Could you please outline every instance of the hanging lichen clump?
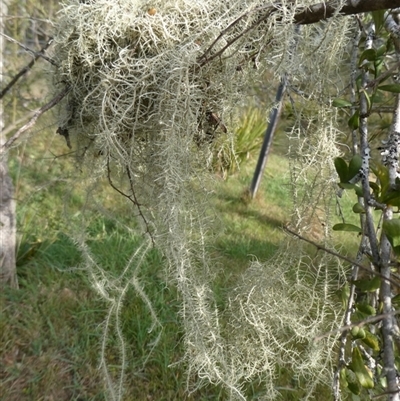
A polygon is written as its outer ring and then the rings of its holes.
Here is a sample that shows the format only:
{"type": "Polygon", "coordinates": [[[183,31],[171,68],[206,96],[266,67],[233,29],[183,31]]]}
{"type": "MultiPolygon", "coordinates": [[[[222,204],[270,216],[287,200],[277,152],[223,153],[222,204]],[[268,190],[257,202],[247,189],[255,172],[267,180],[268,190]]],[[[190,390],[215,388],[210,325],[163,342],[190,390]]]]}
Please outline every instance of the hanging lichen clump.
{"type": "MultiPolygon", "coordinates": [[[[286,74],[290,83],[305,98],[295,107],[296,123],[289,135],[299,150],[293,153],[293,180],[300,186],[312,177],[311,159],[318,170],[312,181],[319,193],[305,198],[306,206],[298,195],[305,187],[295,194],[296,208],[311,216],[329,189],[329,153],[334,146],[335,134],[329,136],[335,116],[326,105],[326,89],[335,78],[335,61],[346,48],[347,22],[337,22],[303,30],[299,43],[292,25],[295,9],[288,0],[273,8],[263,1],[207,0],[146,1],[130,0],[69,1],[62,7],[55,52],[59,66],[55,82],[70,88],[60,118],[60,132],[70,140],[83,164],[90,168],[91,178],[106,177],[111,185],[132,202],[133,211],[152,242],[161,249],[167,260],[167,277],[175,283],[181,295],[186,360],[190,371],[211,382],[224,384],[233,399],[244,399],[242,383],[260,379],[266,382],[267,400],[279,394],[274,384],[277,362],[307,380],[325,383],[333,347],[331,342],[313,346],[311,337],[318,331],[335,328],[337,324],[329,292],[331,277],[327,272],[328,261],[309,265],[313,274],[287,274],[292,267],[304,266],[304,260],[285,250],[272,262],[253,264],[239,281],[225,311],[217,310],[212,289],[217,269],[213,266],[207,246],[212,219],[206,202],[213,177],[209,174],[210,146],[216,136],[225,135],[228,141],[234,122],[233,110],[245,102],[247,88],[262,82],[267,67],[277,79],[286,74]],[[310,115],[309,126],[316,130],[306,144],[301,122],[308,100],[312,100],[321,118],[317,125],[310,115]],[[282,328],[289,330],[290,338],[279,344],[282,328]],[[277,281],[273,288],[259,279],[260,275],[277,281]],[[294,367],[295,361],[301,359],[308,362],[294,367]],[[288,295],[297,302],[286,303],[288,295]]],[[[107,274],[95,273],[92,277],[100,293],[120,302],[127,290],[104,278],[107,274]],[[114,298],[109,295],[112,291],[121,293],[114,298]]],[[[110,310],[118,314],[118,305],[112,304],[110,310]]],[[[123,277],[130,277],[128,265],[123,277]]],[[[311,220],[302,215],[307,225],[311,220]]],[[[89,256],[83,242],[81,248],[89,256]]]]}

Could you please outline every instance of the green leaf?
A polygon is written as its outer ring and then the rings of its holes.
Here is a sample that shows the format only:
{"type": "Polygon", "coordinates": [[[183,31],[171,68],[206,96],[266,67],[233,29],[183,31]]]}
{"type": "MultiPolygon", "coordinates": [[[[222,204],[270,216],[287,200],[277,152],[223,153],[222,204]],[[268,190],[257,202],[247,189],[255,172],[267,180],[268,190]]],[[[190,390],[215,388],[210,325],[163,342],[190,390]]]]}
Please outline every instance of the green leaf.
{"type": "Polygon", "coordinates": [[[347,305],[349,296],[350,296],[350,288],[348,284],[346,283],[342,288],[338,289],[335,293],[339,298],[342,304],[343,309],[346,310],[347,305]]]}
{"type": "Polygon", "coordinates": [[[348,126],[353,130],[358,129],[359,127],[359,111],[357,110],[348,121],[348,126]]]}
{"type": "Polygon", "coordinates": [[[377,352],[380,351],[380,347],[378,337],[371,333],[367,330],[363,330],[365,331],[365,336],[361,339],[364,344],[365,344],[372,349],[372,350],[377,352]]]}
{"type": "Polygon", "coordinates": [[[356,185],[354,184],[352,184],[344,182],[341,182],[338,184],[341,188],[346,189],[355,189],[356,185]]]}
{"type": "Polygon", "coordinates": [[[363,292],[373,292],[380,288],[381,279],[380,276],[374,276],[373,278],[369,279],[362,279],[353,281],[351,282],[355,285],[357,289],[361,290],[363,292]]]}
{"type": "Polygon", "coordinates": [[[364,213],[365,213],[365,210],[363,206],[358,202],[359,203],[354,204],[352,209],[354,213],[359,213],[357,214],[364,213]]]}
{"type": "Polygon", "coordinates": [[[358,233],[362,232],[361,228],[352,224],[342,223],[338,223],[340,224],[336,224],[331,228],[335,231],[341,231],[358,232],[358,233]]]}
{"type": "Polygon", "coordinates": [[[346,162],[343,158],[337,157],[339,158],[335,158],[334,162],[335,168],[339,176],[341,182],[347,182],[348,172],[348,167],[346,162]]]}
{"type": "Polygon", "coordinates": [[[357,345],[353,350],[352,354],[352,358],[351,367],[357,378],[362,387],[369,389],[374,388],[374,383],[370,371],[366,367],[359,348],[357,345]]]}
{"type": "Polygon", "coordinates": [[[353,339],[361,339],[365,338],[366,334],[365,330],[362,328],[358,326],[354,326],[351,331],[351,336],[352,334],[353,339]]]}
{"type": "Polygon", "coordinates": [[[378,198],[378,196],[380,192],[380,187],[377,183],[373,182],[370,181],[369,184],[370,187],[373,191],[375,197],[378,198]]]}
{"type": "Polygon", "coordinates": [[[348,171],[348,181],[350,180],[358,174],[362,166],[362,159],[360,155],[357,154],[353,156],[349,164],[348,171]]]}
{"type": "MultiPolygon", "coordinates": [[[[392,305],[393,305],[395,309],[399,309],[400,307],[400,294],[398,294],[391,299],[392,305]]],[[[399,366],[400,368],[400,363],[399,366]]],[[[400,359],[399,360],[400,362],[400,359]]]]}
{"type": "Polygon", "coordinates": [[[365,303],[356,303],[356,309],[369,316],[373,316],[376,315],[376,311],[374,307],[369,304],[365,303]]]}
{"type": "Polygon", "coordinates": [[[347,388],[348,386],[348,382],[346,378],[346,368],[342,368],[339,373],[339,379],[341,388],[347,388]]]}
{"type": "Polygon", "coordinates": [[[389,85],[384,85],[378,86],[378,89],[383,91],[395,93],[400,93],[400,84],[387,84],[389,85]]]}
{"type": "Polygon", "coordinates": [[[393,248],[400,246],[400,220],[398,219],[393,219],[391,220],[387,220],[383,222],[382,228],[388,239],[393,248]]]}
{"type": "Polygon", "coordinates": [[[361,393],[361,389],[358,383],[352,383],[348,382],[348,388],[353,394],[358,395],[361,393]]]}
{"type": "MultiPolygon", "coordinates": [[[[376,51],[378,57],[380,57],[384,55],[387,50],[387,48],[385,44],[384,44],[380,46],[376,51]]],[[[384,10],[381,11],[384,12],[384,10]]]]}
{"type": "Polygon", "coordinates": [[[352,313],[351,318],[351,322],[354,323],[359,323],[365,320],[368,316],[361,312],[357,310],[356,310],[352,313]]]}
{"type": "Polygon", "coordinates": [[[352,106],[352,103],[344,99],[337,98],[332,101],[332,106],[335,107],[339,108],[350,107],[352,106]]]}
{"type": "Polygon", "coordinates": [[[389,205],[396,206],[400,206],[400,192],[397,187],[396,189],[388,188],[386,192],[381,198],[382,198],[381,201],[389,205]]]}
{"type": "Polygon", "coordinates": [[[379,180],[381,187],[381,195],[384,196],[390,187],[390,181],[389,172],[387,167],[381,164],[377,164],[375,167],[371,166],[371,170],[372,170],[379,180]]]}
{"type": "Polygon", "coordinates": [[[377,58],[376,50],[374,49],[367,49],[365,50],[364,50],[360,57],[359,63],[360,67],[361,65],[364,60],[373,61],[377,58]]]}
{"type": "Polygon", "coordinates": [[[364,196],[363,191],[363,190],[360,186],[356,185],[354,186],[355,192],[358,195],[356,196],[362,197],[364,196]]]}
{"type": "Polygon", "coordinates": [[[384,18],[385,10],[379,10],[371,12],[375,26],[375,32],[379,32],[382,27],[384,23],[384,18]]]}
{"type": "Polygon", "coordinates": [[[356,307],[360,312],[364,313],[369,316],[374,316],[376,315],[376,311],[374,307],[371,305],[366,303],[360,302],[361,303],[356,303],[356,307]]]}
{"type": "Polygon", "coordinates": [[[365,89],[361,88],[361,92],[363,93],[365,98],[367,102],[367,107],[368,113],[371,109],[372,105],[371,99],[369,95],[365,89]]]}

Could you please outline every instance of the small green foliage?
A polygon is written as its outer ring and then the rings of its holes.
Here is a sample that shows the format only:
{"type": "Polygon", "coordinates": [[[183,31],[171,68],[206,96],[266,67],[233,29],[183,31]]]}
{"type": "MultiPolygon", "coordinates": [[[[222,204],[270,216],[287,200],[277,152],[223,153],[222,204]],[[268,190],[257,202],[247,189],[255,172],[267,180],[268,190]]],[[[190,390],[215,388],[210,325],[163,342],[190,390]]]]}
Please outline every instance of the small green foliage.
{"type": "Polygon", "coordinates": [[[347,368],[342,368],[339,373],[340,384],[342,388],[344,388],[348,387],[347,374],[347,368]]]}
{"type": "Polygon", "coordinates": [[[400,309],[400,294],[398,294],[394,296],[391,300],[392,304],[395,309],[400,309]]]}
{"type": "Polygon", "coordinates": [[[351,331],[351,336],[352,334],[353,339],[361,339],[365,338],[366,334],[364,329],[358,326],[354,326],[351,331]]]}
{"type": "Polygon", "coordinates": [[[370,389],[374,387],[374,382],[372,378],[372,375],[369,369],[368,370],[364,364],[364,361],[362,357],[361,352],[358,346],[354,346],[352,354],[352,361],[350,366],[352,371],[354,372],[361,386],[365,388],[370,389]]]}
{"type": "Polygon", "coordinates": [[[371,166],[371,169],[378,179],[380,184],[380,195],[378,199],[379,201],[383,200],[386,193],[389,189],[390,187],[390,183],[389,172],[387,167],[381,164],[376,164],[375,166],[371,166]]]}
{"type": "Polygon", "coordinates": [[[376,33],[380,33],[379,32],[383,26],[385,17],[385,10],[379,10],[371,12],[372,17],[375,25],[375,29],[376,33]]]}
{"type": "Polygon", "coordinates": [[[354,113],[348,121],[348,126],[353,130],[355,130],[359,128],[359,112],[358,110],[354,112],[354,113]]]}
{"type": "Polygon", "coordinates": [[[356,176],[359,172],[362,166],[362,159],[360,155],[357,154],[353,156],[349,164],[348,173],[348,180],[350,180],[356,176]]]}
{"type": "Polygon", "coordinates": [[[336,291],[336,293],[341,301],[343,310],[346,310],[349,296],[350,294],[350,288],[348,284],[346,284],[340,289],[336,291]]]}
{"type": "Polygon", "coordinates": [[[378,89],[383,91],[395,93],[400,93],[400,84],[387,84],[389,85],[384,85],[378,86],[378,89]]]}
{"type": "Polygon", "coordinates": [[[357,309],[358,310],[365,314],[369,316],[372,316],[376,314],[376,311],[374,307],[367,303],[356,303],[356,305],[355,305],[357,309]]]}
{"type": "Polygon", "coordinates": [[[357,193],[357,190],[355,184],[351,184],[349,183],[359,172],[362,166],[362,158],[358,155],[354,155],[350,161],[349,166],[344,159],[339,157],[334,159],[335,169],[339,176],[340,180],[340,186],[344,189],[355,189],[357,193]]]}
{"type": "Polygon", "coordinates": [[[352,103],[344,99],[339,98],[332,100],[332,106],[335,107],[340,108],[344,108],[351,107],[352,105],[352,103]]]}
{"type": "Polygon", "coordinates": [[[367,330],[365,330],[365,335],[362,339],[362,342],[374,351],[377,352],[379,352],[380,348],[378,337],[367,330]]]}
{"type": "Polygon", "coordinates": [[[392,220],[388,220],[383,222],[383,230],[393,248],[393,250],[396,255],[396,256],[400,256],[400,220],[398,219],[394,219],[392,220]]]}
{"type": "Polygon", "coordinates": [[[355,374],[350,368],[346,368],[345,371],[346,376],[346,380],[348,388],[353,394],[357,395],[361,393],[361,388],[355,374]]]}
{"type": "Polygon", "coordinates": [[[375,61],[377,56],[376,50],[374,49],[366,49],[361,55],[359,61],[359,66],[361,66],[364,60],[371,61],[375,61]]]}
{"type": "Polygon", "coordinates": [[[373,278],[369,279],[364,279],[356,280],[352,282],[356,287],[358,289],[361,291],[366,292],[373,292],[380,288],[381,279],[380,276],[374,276],[373,278]]]}
{"type": "Polygon", "coordinates": [[[335,158],[334,162],[336,170],[339,176],[341,184],[347,181],[348,173],[348,167],[346,162],[343,158],[337,157],[339,158],[335,158]]]}
{"type": "Polygon", "coordinates": [[[368,93],[365,89],[361,88],[360,90],[363,94],[367,102],[367,112],[369,113],[371,109],[372,105],[372,102],[370,97],[368,93]]]}
{"type": "Polygon", "coordinates": [[[354,204],[352,209],[354,213],[360,214],[361,213],[365,213],[365,208],[358,202],[355,204],[354,204]]]}
{"type": "Polygon", "coordinates": [[[359,227],[352,224],[344,223],[340,223],[336,224],[331,228],[335,231],[346,231],[362,233],[362,229],[359,227]]]}

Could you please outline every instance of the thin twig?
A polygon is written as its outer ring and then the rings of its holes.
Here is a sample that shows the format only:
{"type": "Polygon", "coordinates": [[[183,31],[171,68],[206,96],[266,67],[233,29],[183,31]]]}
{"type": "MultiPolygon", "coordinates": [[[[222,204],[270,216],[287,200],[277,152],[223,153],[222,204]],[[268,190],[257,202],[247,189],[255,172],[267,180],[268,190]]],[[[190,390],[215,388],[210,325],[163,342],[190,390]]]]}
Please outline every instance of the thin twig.
{"type": "Polygon", "coordinates": [[[289,226],[284,226],[283,229],[289,233],[306,242],[312,245],[318,249],[316,250],[321,250],[336,257],[349,263],[353,266],[356,266],[374,275],[379,276],[384,279],[390,282],[395,286],[400,288],[400,283],[398,283],[393,280],[386,277],[379,272],[371,269],[359,263],[354,260],[349,258],[334,251],[328,249],[306,238],[287,227],[289,226]]]}
{"type": "Polygon", "coordinates": [[[219,56],[229,47],[234,43],[269,17],[273,10],[272,8],[263,16],[250,26],[228,42],[224,47],[217,52],[212,55],[213,56],[207,57],[207,56],[218,41],[232,28],[237,24],[246,16],[249,14],[263,10],[266,7],[256,8],[258,9],[251,10],[245,13],[240,16],[224,29],[206,50],[199,58],[200,67],[202,66],[219,56]]]}
{"type": "MultiPolygon", "coordinates": [[[[299,25],[308,24],[313,24],[326,19],[336,16],[356,15],[361,13],[388,9],[400,6],[400,0],[368,0],[358,1],[348,0],[338,8],[337,0],[333,0],[328,2],[323,2],[308,6],[299,8],[295,11],[292,22],[299,25]]],[[[217,57],[221,56],[223,52],[244,35],[255,28],[261,23],[269,18],[272,14],[280,11],[282,4],[277,5],[272,5],[252,10],[240,16],[221,32],[213,42],[198,59],[201,67],[217,57]],[[256,22],[228,42],[222,49],[208,57],[207,56],[218,41],[240,21],[249,14],[261,10],[265,10],[265,14],[259,18],[256,22]]],[[[281,21],[283,16],[278,16],[276,21],[281,21]]]]}
{"type": "Polygon", "coordinates": [[[27,65],[18,72],[0,93],[0,99],[2,99],[5,95],[21,77],[29,71],[33,66],[39,57],[41,57],[40,54],[43,55],[43,53],[51,44],[53,40],[52,38],[47,41],[47,43],[42,48],[27,65]]]}
{"type": "Polygon", "coordinates": [[[400,390],[395,390],[397,391],[386,391],[376,395],[372,396],[371,395],[371,400],[377,399],[384,396],[389,395],[398,394],[400,391],[400,390]]]}
{"type": "Polygon", "coordinates": [[[368,324],[375,323],[380,321],[386,318],[395,316],[400,314],[400,310],[396,310],[385,314],[381,314],[369,317],[363,320],[347,325],[345,325],[335,330],[321,334],[321,335],[314,337],[314,341],[319,341],[329,336],[348,331],[355,327],[362,327],[368,324]]]}
{"type": "Polygon", "coordinates": [[[35,113],[32,118],[11,137],[5,143],[0,149],[2,151],[9,149],[12,145],[22,134],[28,130],[33,127],[39,117],[47,111],[59,103],[66,95],[70,89],[69,87],[65,87],[64,89],[49,102],[38,110],[35,113]]]}
{"type": "Polygon", "coordinates": [[[113,182],[111,177],[110,158],[108,155],[107,160],[107,173],[108,181],[111,187],[120,194],[125,197],[130,201],[137,207],[139,214],[143,221],[146,227],[146,231],[150,237],[153,247],[155,246],[155,242],[152,233],[151,233],[149,224],[141,209],[141,205],[138,201],[134,190],[132,177],[128,167],[126,169],[130,184],[130,188],[133,195],[129,195],[120,190],[113,182]]]}
{"type": "Polygon", "coordinates": [[[133,198],[138,209],[138,211],[146,227],[146,230],[152,242],[154,248],[155,244],[153,236],[150,230],[150,226],[141,209],[141,206],[138,201],[134,190],[133,179],[129,168],[127,165],[126,169],[128,177],[133,198]]]}
{"type": "Polygon", "coordinates": [[[59,64],[49,57],[48,57],[42,53],[40,52],[42,51],[37,52],[31,49],[13,38],[5,34],[0,32],[0,35],[7,39],[9,41],[16,44],[35,57],[40,57],[44,59],[50,63],[55,66],[59,66],[57,65],[59,64]]]}
{"type": "Polygon", "coordinates": [[[31,118],[35,113],[34,109],[33,111],[26,112],[25,115],[13,123],[9,124],[6,128],[3,129],[2,133],[5,138],[9,133],[10,133],[15,130],[15,128],[19,126],[27,120],[31,118]]]}

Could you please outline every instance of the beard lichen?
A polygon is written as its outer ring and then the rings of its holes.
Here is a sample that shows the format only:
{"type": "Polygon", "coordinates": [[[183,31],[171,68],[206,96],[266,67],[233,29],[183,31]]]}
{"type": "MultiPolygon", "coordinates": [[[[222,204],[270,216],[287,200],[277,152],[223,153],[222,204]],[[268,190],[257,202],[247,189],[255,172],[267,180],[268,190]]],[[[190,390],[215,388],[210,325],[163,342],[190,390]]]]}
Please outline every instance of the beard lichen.
{"type": "MultiPolygon", "coordinates": [[[[305,28],[298,34],[291,24],[296,10],[292,1],[283,1],[271,12],[264,1],[206,0],[145,1],[133,0],[66,1],[61,9],[55,52],[59,67],[55,73],[56,83],[70,87],[60,118],[60,128],[68,133],[82,163],[92,169],[94,177],[106,177],[111,185],[131,201],[135,212],[152,242],[161,249],[167,262],[166,274],[179,289],[188,371],[204,381],[223,384],[232,399],[246,399],[242,388],[246,382],[261,380],[265,385],[265,399],[275,399],[279,394],[279,368],[311,384],[303,392],[305,398],[312,396],[317,385],[329,383],[335,336],[328,336],[326,340],[314,344],[313,339],[317,332],[334,330],[341,320],[332,293],[332,265],[337,267],[336,274],[342,274],[337,262],[325,255],[319,262],[305,259],[298,244],[285,245],[271,261],[251,263],[238,280],[236,288],[227,297],[225,311],[218,310],[212,289],[216,271],[208,248],[213,229],[207,201],[212,179],[210,172],[210,145],[218,134],[228,136],[233,130],[233,111],[246,101],[247,88],[265,84],[265,70],[275,79],[285,75],[289,81],[288,92],[302,100],[297,102],[291,98],[296,121],[288,135],[295,149],[291,154],[291,174],[293,182],[293,223],[300,231],[308,227],[321,203],[328,213],[331,196],[332,160],[335,155],[335,133],[332,129],[336,116],[326,103],[334,83],[340,82],[337,72],[337,61],[346,50],[349,19],[343,18],[305,28]],[[310,101],[317,110],[318,122],[310,115],[308,125],[302,121],[309,110],[310,101]],[[313,130],[307,141],[305,126],[313,130]]],[[[99,271],[82,238],[79,242],[88,262],[95,288],[103,295],[109,287],[121,295],[113,298],[106,327],[114,313],[118,328],[120,306],[127,291],[130,263],[124,271],[124,284],[119,287],[99,271]]],[[[138,266],[132,272],[132,285],[151,308],[137,277],[138,266]]],[[[123,391],[122,376],[117,388],[108,380],[112,399],[121,399],[123,391]]],[[[308,6],[311,1],[302,1],[297,7],[308,6]]],[[[122,352],[124,341],[118,330],[122,352]]]]}

